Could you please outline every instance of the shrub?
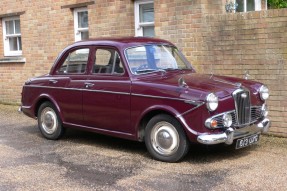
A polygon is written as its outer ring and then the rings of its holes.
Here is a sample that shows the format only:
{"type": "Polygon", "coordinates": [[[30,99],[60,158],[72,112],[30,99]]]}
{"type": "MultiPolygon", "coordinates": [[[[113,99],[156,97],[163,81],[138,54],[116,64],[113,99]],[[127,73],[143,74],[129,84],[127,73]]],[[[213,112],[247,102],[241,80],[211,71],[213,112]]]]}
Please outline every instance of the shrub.
{"type": "Polygon", "coordinates": [[[287,8],[287,0],[268,0],[268,8],[271,9],[272,9],[287,8]]]}

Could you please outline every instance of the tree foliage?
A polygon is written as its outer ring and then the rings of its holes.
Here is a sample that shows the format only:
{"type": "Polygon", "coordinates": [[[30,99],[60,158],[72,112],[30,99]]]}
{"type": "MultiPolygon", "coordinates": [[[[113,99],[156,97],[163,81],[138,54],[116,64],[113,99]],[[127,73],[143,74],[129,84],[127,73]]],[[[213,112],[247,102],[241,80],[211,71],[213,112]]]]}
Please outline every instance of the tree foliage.
{"type": "Polygon", "coordinates": [[[272,9],[287,8],[287,0],[268,0],[268,8],[272,9]]]}

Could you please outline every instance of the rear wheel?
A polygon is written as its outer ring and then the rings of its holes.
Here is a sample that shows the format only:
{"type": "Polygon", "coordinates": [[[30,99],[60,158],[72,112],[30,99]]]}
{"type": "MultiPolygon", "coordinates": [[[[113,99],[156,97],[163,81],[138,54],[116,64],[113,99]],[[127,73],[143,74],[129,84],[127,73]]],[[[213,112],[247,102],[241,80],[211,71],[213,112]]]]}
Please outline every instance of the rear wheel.
{"type": "Polygon", "coordinates": [[[56,110],[54,105],[50,102],[45,102],[39,107],[38,114],[38,126],[42,134],[45,138],[55,140],[60,138],[64,133],[64,129],[62,126],[62,122],[56,110]]]}
{"type": "Polygon", "coordinates": [[[184,157],[188,151],[189,147],[189,143],[181,125],[176,119],[170,116],[165,114],[161,114],[154,117],[148,122],[145,132],[145,143],[148,150],[153,157],[158,160],[168,162],[174,162],[178,161],[184,157]]]}

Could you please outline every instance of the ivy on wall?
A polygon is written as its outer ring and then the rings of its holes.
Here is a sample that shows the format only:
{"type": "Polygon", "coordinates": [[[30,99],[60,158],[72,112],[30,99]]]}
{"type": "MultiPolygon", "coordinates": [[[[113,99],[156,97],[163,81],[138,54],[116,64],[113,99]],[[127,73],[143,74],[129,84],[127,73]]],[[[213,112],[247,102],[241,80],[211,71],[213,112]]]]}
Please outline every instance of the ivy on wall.
{"type": "Polygon", "coordinates": [[[272,9],[287,8],[287,0],[268,0],[268,8],[271,9],[272,9]]]}

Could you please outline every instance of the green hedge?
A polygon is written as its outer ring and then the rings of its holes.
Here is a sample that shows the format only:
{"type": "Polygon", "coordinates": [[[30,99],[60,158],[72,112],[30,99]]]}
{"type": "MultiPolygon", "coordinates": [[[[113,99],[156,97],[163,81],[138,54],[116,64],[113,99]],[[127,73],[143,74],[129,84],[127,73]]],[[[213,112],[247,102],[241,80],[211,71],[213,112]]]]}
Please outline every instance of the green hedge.
{"type": "Polygon", "coordinates": [[[287,8],[287,0],[268,0],[268,8],[271,9],[272,9],[287,8]]]}

